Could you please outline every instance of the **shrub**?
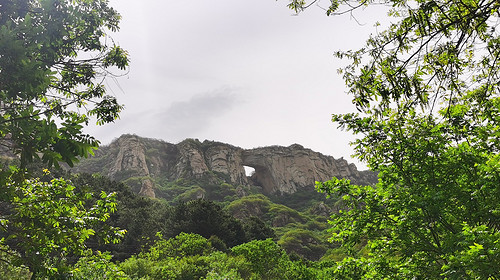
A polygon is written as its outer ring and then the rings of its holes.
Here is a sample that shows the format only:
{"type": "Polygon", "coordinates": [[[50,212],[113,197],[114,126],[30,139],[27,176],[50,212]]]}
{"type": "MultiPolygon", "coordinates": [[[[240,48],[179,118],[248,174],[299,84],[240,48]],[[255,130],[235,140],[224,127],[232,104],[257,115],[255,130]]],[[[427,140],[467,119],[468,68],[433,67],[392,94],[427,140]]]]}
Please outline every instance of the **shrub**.
{"type": "Polygon", "coordinates": [[[251,265],[251,269],[263,279],[280,279],[284,272],[282,264],[284,262],[289,261],[284,251],[271,239],[264,240],[255,240],[232,248],[232,252],[237,256],[244,256],[251,265]]]}
{"type": "Polygon", "coordinates": [[[161,239],[156,242],[149,250],[149,252],[143,254],[147,259],[155,261],[165,259],[169,257],[178,258],[188,256],[203,255],[208,253],[213,250],[211,245],[209,241],[205,238],[200,235],[191,233],[181,233],[173,238],[167,240],[161,239]]]}

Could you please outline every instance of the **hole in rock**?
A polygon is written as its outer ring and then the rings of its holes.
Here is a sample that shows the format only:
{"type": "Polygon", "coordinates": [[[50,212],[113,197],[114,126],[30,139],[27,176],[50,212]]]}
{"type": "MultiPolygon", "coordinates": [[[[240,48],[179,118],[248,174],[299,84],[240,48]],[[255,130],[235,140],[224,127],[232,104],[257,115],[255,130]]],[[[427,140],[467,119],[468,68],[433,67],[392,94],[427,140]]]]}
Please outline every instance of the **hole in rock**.
{"type": "Polygon", "coordinates": [[[251,167],[247,166],[244,166],[245,171],[246,175],[246,176],[250,177],[251,176],[255,173],[255,169],[251,167]]]}

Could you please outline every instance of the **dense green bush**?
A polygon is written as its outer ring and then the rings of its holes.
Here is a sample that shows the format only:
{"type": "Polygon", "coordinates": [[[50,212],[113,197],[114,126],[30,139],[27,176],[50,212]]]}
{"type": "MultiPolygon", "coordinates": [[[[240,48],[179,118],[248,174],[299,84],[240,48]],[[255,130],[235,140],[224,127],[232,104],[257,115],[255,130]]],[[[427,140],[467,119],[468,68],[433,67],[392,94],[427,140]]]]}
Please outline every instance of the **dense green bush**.
{"type": "Polygon", "coordinates": [[[87,256],[81,257],[75,265],[71,277],[68,279],[75,280],[89,280],[100,279],[121,280],[125,280],[130,279],[126,275],[115,263],[111,262],[111,255],[108,253],[102,253],[98,252],[94,255],[92,251],[88,251],[87,256]]]}
{"type": "Polygon", "coordinates": [[[174,209],[172,218],[170,220],[170,228],[172,235],[176,235],[182,232],[196,233],[208,238],[214,235],[220,238],[227,246],[231,247],[235,245],[240,244],[246,241],[246,237],[241,222],[232,216],[219,205],[214,202],[200,199],[191,201],[177,205],[174,209]]]}
{"type": "Polygon", "coordinates": [[[261,219],[255,216],[250,216],[242,221],[243,223],[243,229],[245,234],[248,241],[257,240],[263,240],[269,238],[275,238],[276,235],[273,229],[265,222],[261,219]]]}
{"type": "Polygon", "coordinates": [[[247,259],[251,265],[252,271],[264,279],[279,279],[283,274],[283,264],[287,262],[288,258],[285,252],[271,239],[267,239],[265,240],[255,240],[232,248],[232,253],[237,256],[241,255],[247,259]]]}
{"type": "Polygon", "coordinates": [[[227,207],[227,209],[231,215],[240,218],[252,216],[262,217],[266,213],[267,213],[270,207],[272,202],[265,196],[261,194],[251,195],[243,197],[230,203],[227,207]]]}
{"type": "Polygon", "coordinates": [[[181,258],[187,256],[204,255],[209,253],[213,250],[210,242],[205,238],[198,234],[188,233],[183,232],[175,237],[167,240],[160,238],[160,240],[156,241],[154,245],[150,247],[148,252],[143,254],[143,256],[150,260],[156,261],[169,258],[181,258]]]}
{"type": "Polygon", "coordinates": [[[154,243],[148,251],[143,252],[137,256],[129,258],[120,264],[120,268],[132,279],[201,279],[205,277],[209,277],[209,279],[216,279],[225,275],[231,275],[236,277],[233,279],[247,279],[252,274],[250,265],[244,257],[232,256],[223,252],[218,251],[214,248],[209,240],[197,234],[182,233],[175,237],[168,239],[161,238],[154,243]]]}
{"type": "Polygon", "coordinates": [[[119,264],[120,269],[131,279],[134,280],[139,279],[143,280],[152,279],[150,277],[156,269],[157,264],[151,260],[134,256],[132,256],[119,264]]]}
{"type": "Polygon", "coordinates": [[[26,266],[16,265],[15,259],[20,255],[5,245],[0,245],[0,280],[9,280],[13,279],[20,280],[26,280],[31,279],[32,274],[26,266]]]}
{"type": "Polygon", "coordinates": [[[321,240],[315,232],[309,230],[301,229],[295,229],[287,232],[282,236],[278,242],[278,244],[284,248],[288,253],[294,253],[306,259],[313,260],[319,260],[325,253],[328,249],[328,244],[321,240]]]}

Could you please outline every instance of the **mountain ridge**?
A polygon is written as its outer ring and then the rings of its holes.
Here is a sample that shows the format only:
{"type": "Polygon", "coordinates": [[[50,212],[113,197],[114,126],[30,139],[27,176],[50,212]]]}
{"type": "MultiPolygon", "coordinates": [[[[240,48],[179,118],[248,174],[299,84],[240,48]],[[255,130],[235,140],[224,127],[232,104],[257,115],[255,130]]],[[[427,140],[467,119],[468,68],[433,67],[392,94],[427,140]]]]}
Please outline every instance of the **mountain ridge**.
{"type": "Polygon", "coordinates": [[[371,171],[358,171],[355,165],[341,158],[337,159],[306,148],[298,144],[293,144],[287,147],[281,146],[271,146],[247,149],[220,142],[206,140],[202,142],[196,139],[187,139],[176,144],[169,143],[162,140],[141,137],[136,135],[125,134],[98,149],[93,157],[81,161],[73,170],[77,172],[98,173],[108,176],[112,179],[121,181],[133,178],[137,178],[134,190],[144,196],[155,197],[157,187],[154,179],[161,177],[169,181],[183,179],[218,178],[229,184],[247,186],[252,185],[261,187],[264,194],[292,194],[302,189],[314,186],[315,181],[325,181],[335,177],[350,179],[354,184],[374,184],[377,180],[377,174],[371,171]],[[246,176],[244,166],[253,167],[255,171],[252,176],[246,176]]]}

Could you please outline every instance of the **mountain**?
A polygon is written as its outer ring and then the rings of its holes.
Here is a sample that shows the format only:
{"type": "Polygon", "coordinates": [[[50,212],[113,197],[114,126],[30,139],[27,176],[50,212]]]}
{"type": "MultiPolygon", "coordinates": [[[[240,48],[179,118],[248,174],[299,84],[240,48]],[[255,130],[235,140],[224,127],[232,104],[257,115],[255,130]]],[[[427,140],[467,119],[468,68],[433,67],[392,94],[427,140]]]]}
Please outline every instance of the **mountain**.
{"type": "MultiPolygon", "coordinates": [[[[130,185],[135,192],[148,197],[165,196],[162,192],[162,183],[183,180],[204,181],[208,183],[218,184],[223,183],[241,187],[235,192],[244,192],[244,187],[254,186],[260,188],[262,193],[269,195],[278,195],[293,194],[301,190],[310,189],[314,186],[315,181],[325,181],[334,177],[350,179],[354,184],[375,184],[378,176],[372,171],[358,171],[354,164],[350,164],[344,159],[338,159],[315,152],[300,145],[294,144],[288,147],[274,146],[246,149],[223,143],[211,141],[201,142],[195,139],[187,139],[177,144],[127,134],[116,139],[110,144],[99,148],[93,157],[83,160],[74,168],[72,172],[98,173],[108,176],[112,179],[123,181],[130,185]],[[256,170],[250,177],[245,174],[245,166],[251,167],[256,170]]],[[[204,190],[200,189],[196,194],[194,198],[204,197],[204,190]]]]}

